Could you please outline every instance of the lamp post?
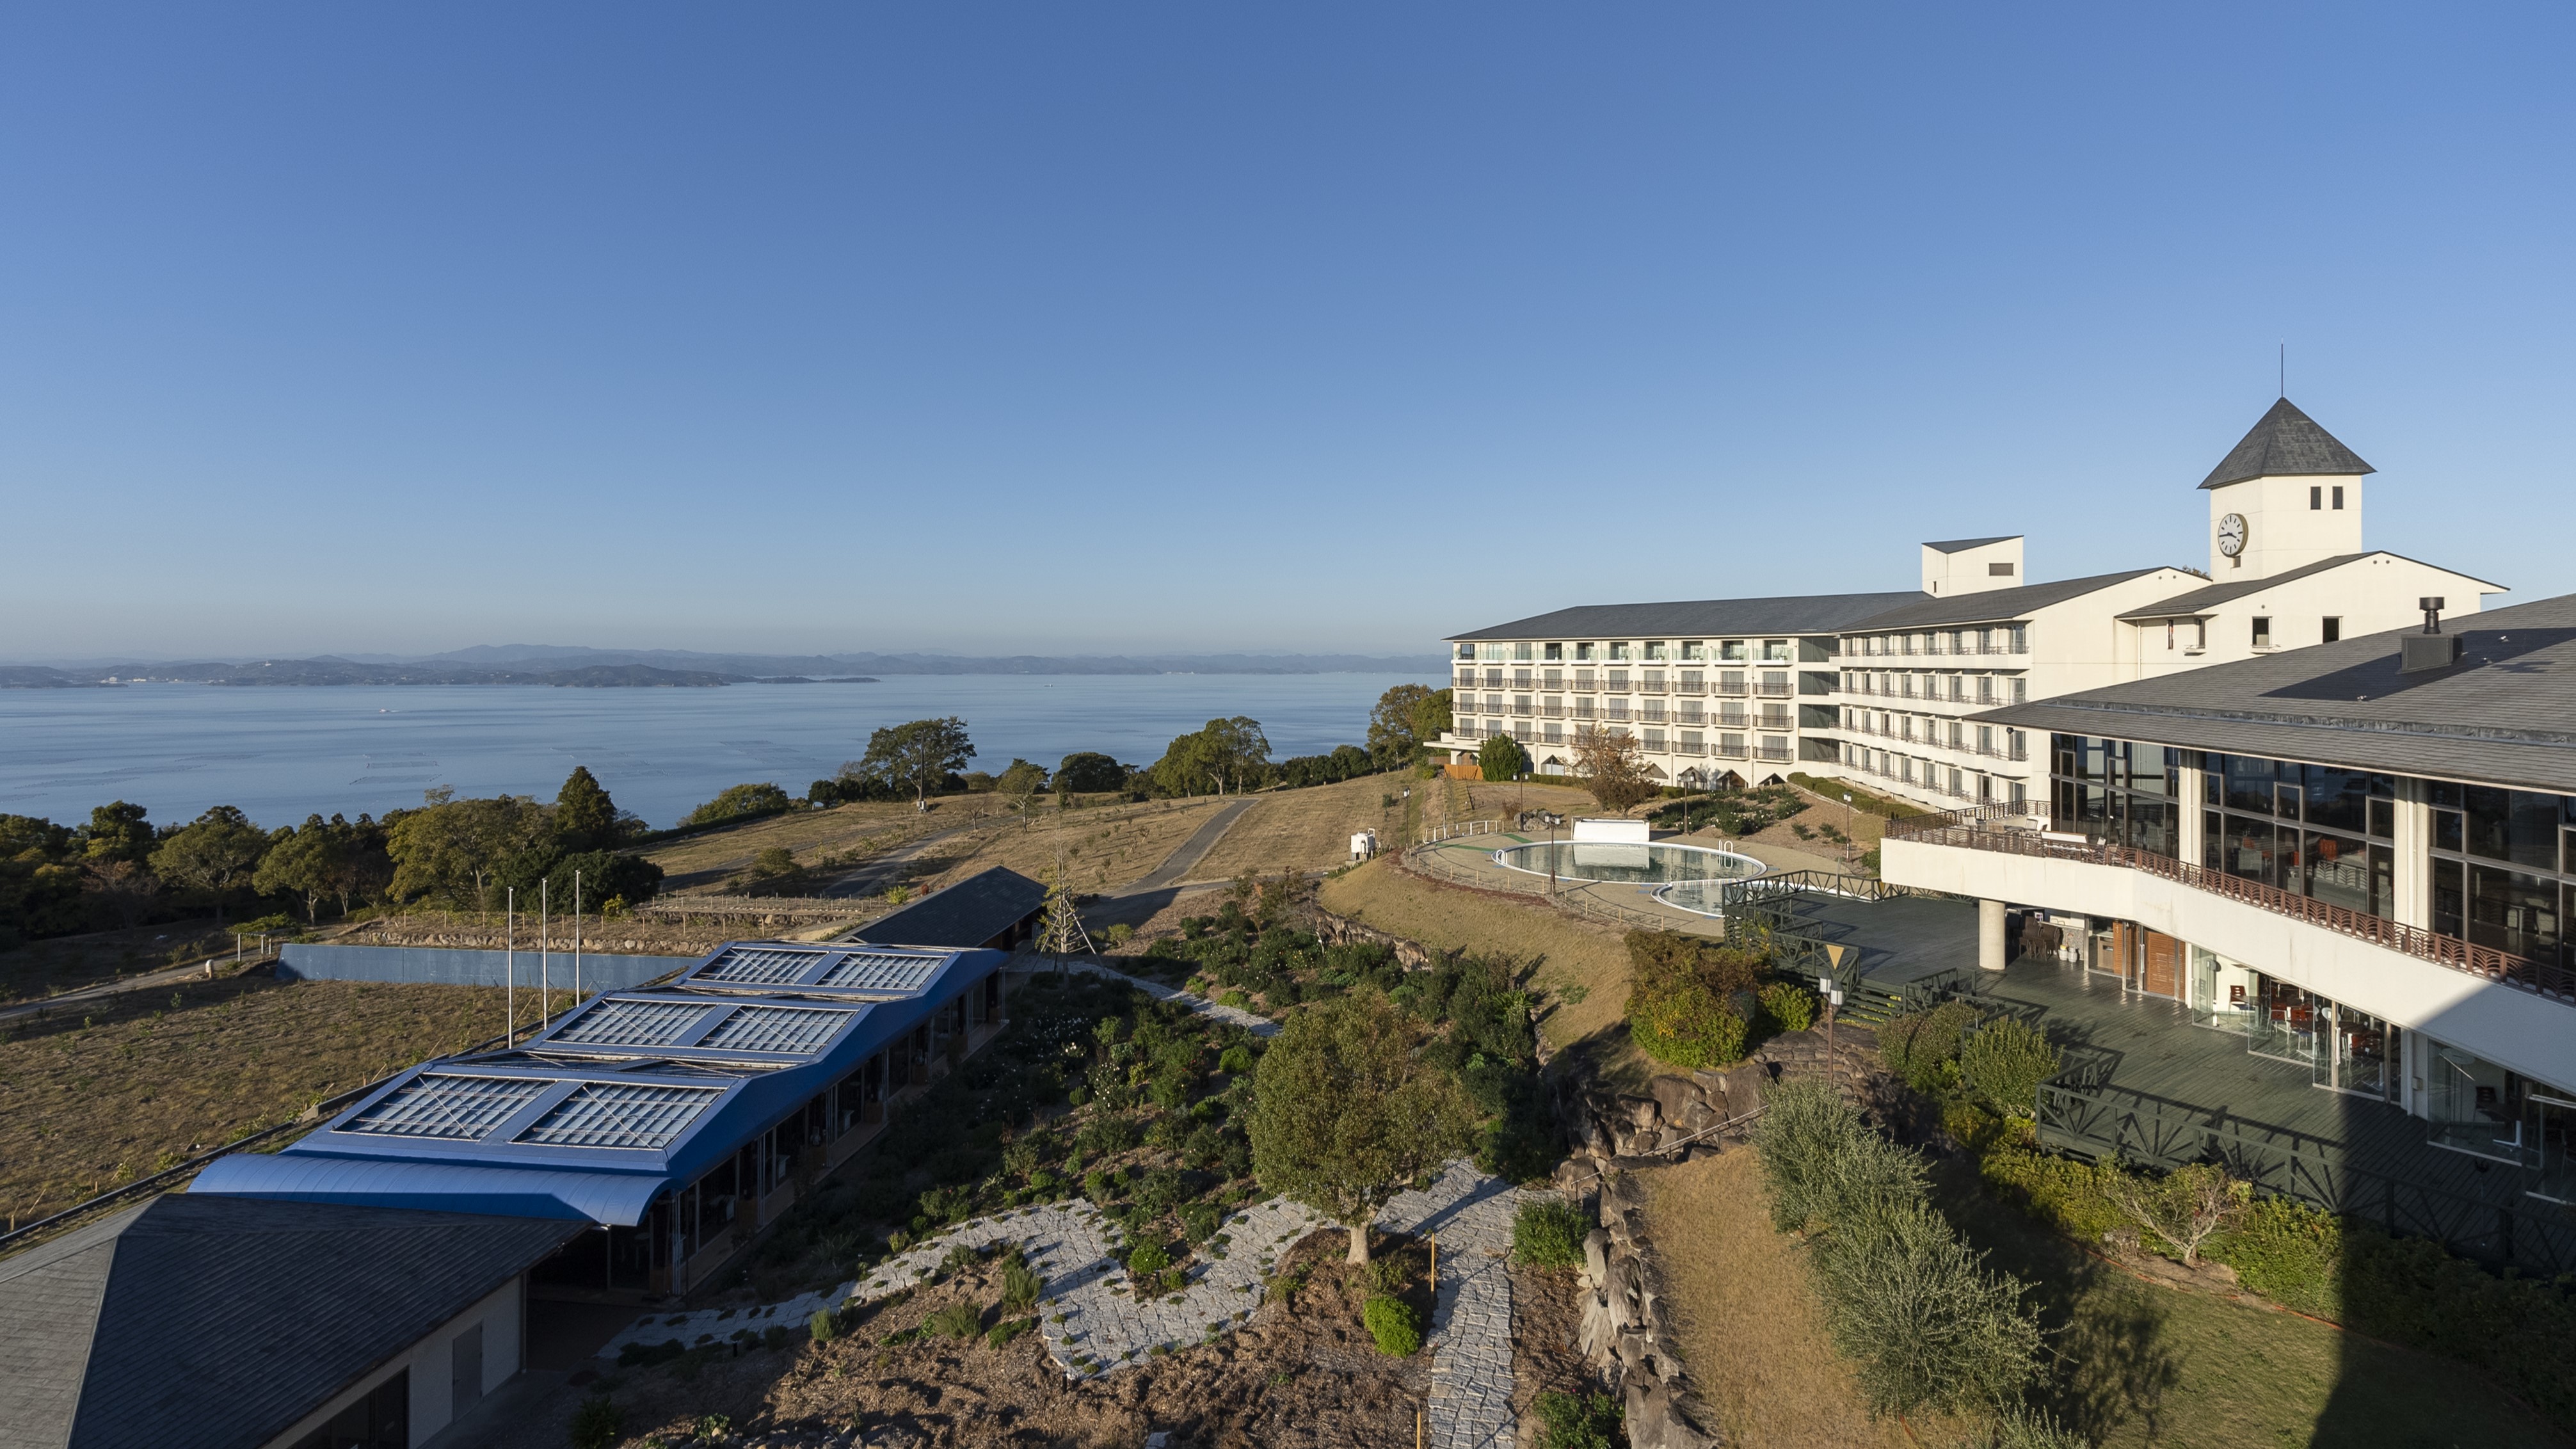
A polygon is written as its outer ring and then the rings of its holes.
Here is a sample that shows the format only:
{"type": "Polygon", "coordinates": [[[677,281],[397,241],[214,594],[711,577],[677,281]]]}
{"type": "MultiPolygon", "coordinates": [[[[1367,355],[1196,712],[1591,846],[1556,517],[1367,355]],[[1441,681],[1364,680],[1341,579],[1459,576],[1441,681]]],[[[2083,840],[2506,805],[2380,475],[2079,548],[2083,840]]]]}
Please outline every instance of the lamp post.
{"type": "Polygon", "coordinates": [[[1854,814],[1853,809],[1853,796],[1846,791],[1842,796],[1846,809],[1846,820],[1844,850],[1847,867],[1851,862],[1852,849],[1856,843],[1853,837],[1854,814]]]}

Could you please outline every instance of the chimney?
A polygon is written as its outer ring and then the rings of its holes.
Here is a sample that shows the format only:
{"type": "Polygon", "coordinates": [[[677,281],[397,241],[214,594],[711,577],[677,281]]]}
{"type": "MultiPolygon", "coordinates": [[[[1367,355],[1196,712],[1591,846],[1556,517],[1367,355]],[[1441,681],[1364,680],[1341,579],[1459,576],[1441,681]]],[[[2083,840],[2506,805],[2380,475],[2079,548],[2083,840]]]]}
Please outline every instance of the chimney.
{"type": "Polygon", "coordinates": [[[2401,673],[2419,672],[2449,667],[2461,660],[2464,641],[2461,636],[2446,636],[2441,633],[2439,616],[2446,600],[2440,596],[2419,597],[2419,606],[2426,616],[2423,634],[2401,637],[2401,673]]]}

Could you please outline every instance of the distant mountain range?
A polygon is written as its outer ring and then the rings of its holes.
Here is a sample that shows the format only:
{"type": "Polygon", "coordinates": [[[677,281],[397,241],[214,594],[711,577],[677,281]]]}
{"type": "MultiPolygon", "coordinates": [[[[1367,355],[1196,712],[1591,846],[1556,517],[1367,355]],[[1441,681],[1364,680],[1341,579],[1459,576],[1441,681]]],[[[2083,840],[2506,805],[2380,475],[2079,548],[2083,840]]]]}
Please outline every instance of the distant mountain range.
{"type": "Polygon", "coordinates": [[[869,683],[884,675],[1053,674],[1076,675],[1200,674],[1442,673],[1446,664],[1439,656],[1285,655],[1024,656],[991,657],[865,653],[783,656],[663,650],[609,650],[572,646],[480,646],[429,656],[353,655],[284,660],[108,663],[64,666],[0,665],[0,688],[72,688],[164,681],[233,685],[307,685],[502,684],[565,687],[709,687],[746,683],[869,683]]]}

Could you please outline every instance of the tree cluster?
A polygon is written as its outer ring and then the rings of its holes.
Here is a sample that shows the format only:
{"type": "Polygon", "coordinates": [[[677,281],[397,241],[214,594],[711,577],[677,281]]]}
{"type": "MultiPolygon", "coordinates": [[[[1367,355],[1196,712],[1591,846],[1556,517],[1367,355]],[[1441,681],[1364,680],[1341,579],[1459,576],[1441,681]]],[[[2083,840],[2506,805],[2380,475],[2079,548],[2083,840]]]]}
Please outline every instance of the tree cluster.
{"type": "Polygon", "coordinates": [[[588,902],[640,902],[659,888],[660,868],[616,849],[639,833],[642,823],[623,813],[585,767],[576,767],[551,806],[518,796],[459,800],[446,790],[429,792],[422,807],[373,816],[311,815],[301,824],[264,831],[233,805],[211,807],[191,822],[155,827],[143,807],[121,800],[93,809],[89,823],[75,828],[28,816],[0,815],[0,950],[30,939],[266,904],[291,906],[314,923],[326,901],[344,914],[370,902],[431,899],[486,909],[494,891],[554,879],[568,902],[574,871],[580,871],[588,902]]]}

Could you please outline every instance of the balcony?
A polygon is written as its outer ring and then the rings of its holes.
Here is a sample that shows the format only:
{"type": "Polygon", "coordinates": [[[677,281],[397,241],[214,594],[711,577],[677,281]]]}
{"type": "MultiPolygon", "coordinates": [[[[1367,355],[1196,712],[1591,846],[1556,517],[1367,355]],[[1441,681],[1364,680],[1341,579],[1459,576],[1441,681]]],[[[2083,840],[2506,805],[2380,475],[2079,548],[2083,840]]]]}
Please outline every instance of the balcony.
{"type": "Polygon", "coordinates": [[[1756,695],[1765,698],[1784,698],[1793,697],[1795,693],[1795,685],[1785,682],[1777,683],[1763,682],[1754,687],[1756,695]]]}
{"type": "Polygon", "coordinates": [[[1572,692],[1585,693],[1596,692],[1595,676],[1590,671],[1578,671],[1571,686],[1572,692]]]}
{"type": "Polygon", "coordinates": [[[1754,758],[1765,762],[1782,763],[1790,763],[1796,761],[1793,749],[1785,744],[1765,744],[1755,753],[1754,758]]]}
{"type": "Polygon", "coordinates": [[[1999,804],[1889,823],[1886,833],[1891,840],[2131,869],[2417,959],[2563,1001],[2576,1002],[2576,971],[2374,916],[2139,848],[2051,838],[2023,825],[2040,806],[1999,804]]]}
{"type": "Polygon", "coordinates": [[[1750,691],[1749,686],[1740,680],[1722,682],[1711,689],[1711,693],[1721,697],[1741,698],[1749,696],[1750,691]]]}
{"type": "Polygon", "coordinates": [[[1540,708],[1540,717],[1548,719],[1559,719],[1567,717],[1567,709],[1560,703],[1549,703],[1540,708]]]}

